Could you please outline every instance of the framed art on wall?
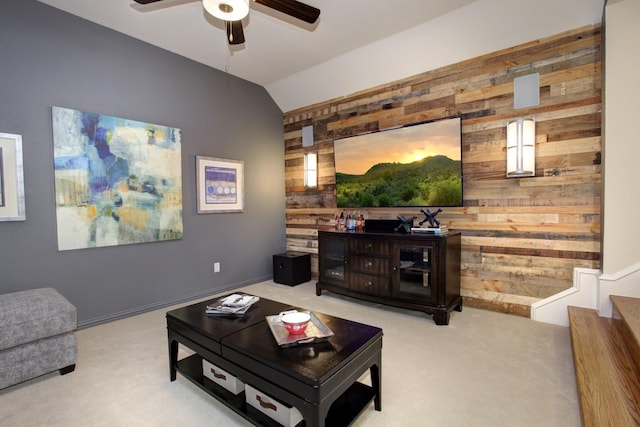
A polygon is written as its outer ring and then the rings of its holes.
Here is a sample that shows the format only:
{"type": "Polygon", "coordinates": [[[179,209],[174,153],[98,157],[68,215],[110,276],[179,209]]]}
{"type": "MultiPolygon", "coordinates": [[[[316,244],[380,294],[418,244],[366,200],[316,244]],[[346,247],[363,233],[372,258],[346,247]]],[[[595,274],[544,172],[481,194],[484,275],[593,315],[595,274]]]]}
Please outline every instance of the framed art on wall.
{"type": "Polygon", "coordinates": [[[53,124],[55,191],[58,243],[59,251],[183,239],[181,152],[181,130],[177,128],[54,106],[52,110],[53,124]]]}
{"type": "Polygon", "coordinates": [[[244,162],[240,161],[201,156],[196,156],[197,200],[197,214],[210,213],[218,213],[243,212],[244,196],[244,162]]]}
{"type": "Polygon", "coordinates": [[[4,133],[0,133],[0,221],[23,221],[26,219],[25,212],[25,200],[23,170],[22,143],[22,139],[21,135],[4,133]]]}

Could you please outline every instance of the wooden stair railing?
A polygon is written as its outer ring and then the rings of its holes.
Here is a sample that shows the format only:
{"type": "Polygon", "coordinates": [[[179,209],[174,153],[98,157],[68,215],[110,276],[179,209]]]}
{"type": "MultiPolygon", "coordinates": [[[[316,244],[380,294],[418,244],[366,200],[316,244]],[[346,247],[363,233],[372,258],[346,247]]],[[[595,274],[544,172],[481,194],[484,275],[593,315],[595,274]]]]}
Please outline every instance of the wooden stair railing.
{"type": "Polygon", "coordinates": [[[613,318],[600,317],[594,309],[569,306],[568,310],[575,371],[583,426],[588,427],[601,427],[605,426],[626,427],[640,426],[640,298],[611,296],[613,307],[613,318]]]}

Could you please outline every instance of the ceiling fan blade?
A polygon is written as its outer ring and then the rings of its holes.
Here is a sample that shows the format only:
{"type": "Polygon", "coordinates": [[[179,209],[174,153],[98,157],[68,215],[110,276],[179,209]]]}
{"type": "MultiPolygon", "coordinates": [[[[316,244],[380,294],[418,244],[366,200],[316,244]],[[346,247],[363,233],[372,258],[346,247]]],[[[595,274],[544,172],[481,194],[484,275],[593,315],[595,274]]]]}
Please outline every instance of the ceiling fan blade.
{"type": "Polygon", "coordinates": [[[312,6],[300,2],[296,0],[253,0],[257,3],[276,10],[308,23],[315,23],[320,14],[320,10],[312,6]]]}
{"type": "Polygon", "coordinates": [[[236,45],[245,43],[245,40],[242,23],[241,21],[225,21],[226,27],[227,38],[229,45],[236,45]]]}
{"type": "Polygon", "coordinates": [[[141,4],[149,4],[161,1],[163,0],[134,0],[136,3],[141,4]]]}

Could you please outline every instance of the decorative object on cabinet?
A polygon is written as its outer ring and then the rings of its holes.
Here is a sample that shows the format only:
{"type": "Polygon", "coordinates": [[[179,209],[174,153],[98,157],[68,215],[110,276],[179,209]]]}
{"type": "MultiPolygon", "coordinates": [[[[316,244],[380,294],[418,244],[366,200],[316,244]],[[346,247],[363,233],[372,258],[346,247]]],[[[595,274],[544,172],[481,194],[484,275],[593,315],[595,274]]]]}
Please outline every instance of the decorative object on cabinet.
{"type": "Polygon", "coordinates": [[[410,232],[412,227],[413,227],[413,221],[418,217],[414,216],[410,218],[408,218],[402,215],[398,215],[397,218],[400,222],[400,223],[394,230],[394,231],[399,232],[409,233],[410,232]]]}
{"type": "Polygon", "coordinates": [[[26,219],[25,210],[25,200],[23,170],[22,139],[21,135],[5,133],[0,133],[0,221],[23,221],[26,219]]]}
{"type": "Polygon", "coordinates": [[[183,235],[182,208],[181,141],[181,129],[53,106],[52,110],[53,128],[55,185],[58,250],[67,250],[182,239],[183,235]]]}
{"type": "Polygon", "coordinates": [[[451,310],[462,311],[462,300],[460,292],[461,232],[447,232],[440,234],[424,234],[374,233],[370,232],[358,233],[319,231],[318,235],[319,249],[319,279],[316,285],[316,293],[319,297],[323,290],[378,303],[420,311],[433,315],[434,322],[439,325],[448,325],[451,310]]]}
{"type": "Polygon", "coordinates": [[[422,209],[419,211],[425,215],[425,219],[419,222],[419,225],[422,226],[425,222],[429,222],[431,228],[432,227],[438,227],[440,226],[440,222],[436,219],[437,214],[443,211],[442,210],[441,208],[440,208],[434,212],[432,212],[428,207],[426,210],[422,209]]]}
{"type": "Polygon", "coordinates": [[[197,194],[197,214],[210,213],[230,213],[243,211],[244,197],[244,162],[242,161],[200,156],[196,156],[197,194]]]}

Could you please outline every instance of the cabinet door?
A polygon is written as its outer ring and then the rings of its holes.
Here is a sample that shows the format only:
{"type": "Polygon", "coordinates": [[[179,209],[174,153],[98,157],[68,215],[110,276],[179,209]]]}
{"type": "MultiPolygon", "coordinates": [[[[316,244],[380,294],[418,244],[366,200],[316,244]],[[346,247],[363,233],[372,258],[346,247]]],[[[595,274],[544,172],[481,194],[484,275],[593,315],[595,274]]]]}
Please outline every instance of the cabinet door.
{"type": "Polygon", "coordinates": [[[437,287],[438,279],[436,246],[428,242],[394,242],[393,255],[392,295],[394,298],[433,304],[437,304],[437,287]]]}
{"type": "Polygon", "coordinates": [[[346,251],[348,241],[341,237],[330,237],[322,235],[319,239],[319,275],[320,281],[337,285],[346,286],[346,279],[347,273],[346,269],[347,265],[346,251]]]}

